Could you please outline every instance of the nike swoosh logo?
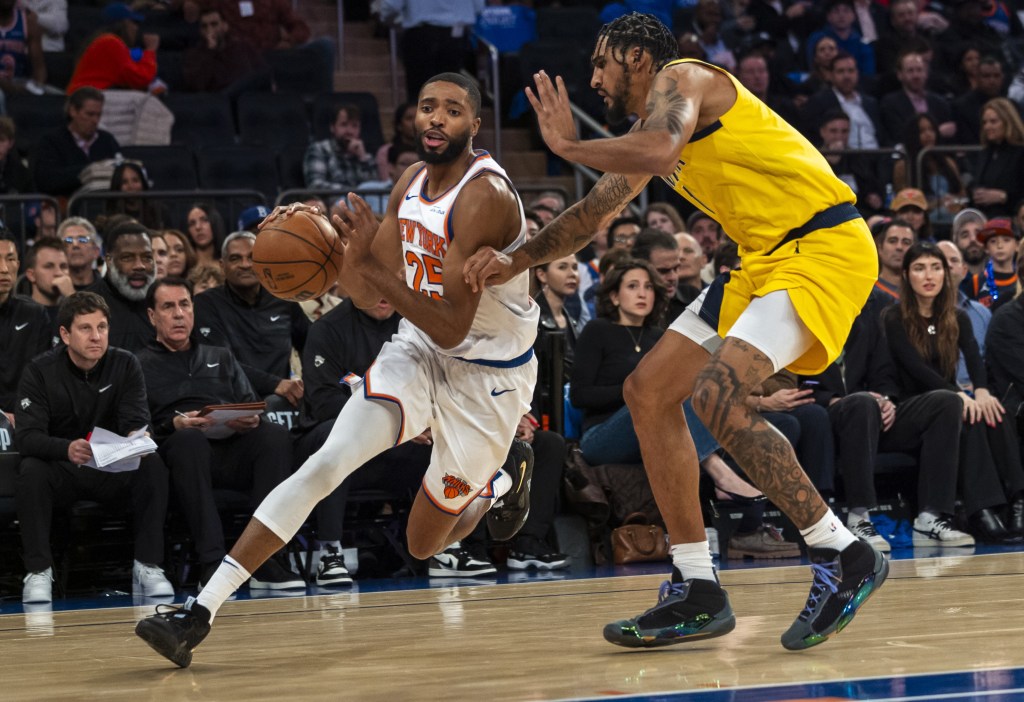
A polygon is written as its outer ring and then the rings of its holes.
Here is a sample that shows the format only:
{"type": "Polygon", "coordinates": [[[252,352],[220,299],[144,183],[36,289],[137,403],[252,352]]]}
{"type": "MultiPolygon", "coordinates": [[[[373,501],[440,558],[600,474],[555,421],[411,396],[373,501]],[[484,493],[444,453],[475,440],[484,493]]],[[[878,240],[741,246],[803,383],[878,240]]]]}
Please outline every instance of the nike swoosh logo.
{"type": "Polygon", "coordinates": [[[516,488],[516,492],[519,492],[522,488],[524,477],[525,479],[527,462],[525,460],[520,463],[520,478],[518,486],[516,488]]]}
{"type": "Polygon", "coordinates": [[[279,320],[281,317],[281,315],[277,315],[275,316],[271,316],[270,319],[271,322],[275,322],[279,320]]]}
{"type": "Polygon", "coordinates": [[[406,195],[404,199],[407,200],[415,199],[417,196],[417,194],[413,194],[411,195],[406,195]]]}
{"type": "Polygon", "coordinates": [[[102,393],[108,390],[112,387],[112,384],[108,384],[108,385],[104,387],[99,389],[98,393],[102,393]]]}
{"type": "Polygon", "coordinates": [[[212,363],[208,363],[205,365],[209,368],[214,368],[219,366],[220,365],[219,363],[215,363],[211,364],[212,363]]]}
{"type": "Polygon", "coordinates": [[[14,326],[15,330],[15,331],[19,331],[23,329],[28,326],[28,323],[24,323],[22,324],[14,326]]]}
{"type": "Polygon", "coordinates": [[[496,397],[501,395],[512,391],[514,389],[507,389],[499,390],[495,388],[490,392],[491,396],[496,397]]]}

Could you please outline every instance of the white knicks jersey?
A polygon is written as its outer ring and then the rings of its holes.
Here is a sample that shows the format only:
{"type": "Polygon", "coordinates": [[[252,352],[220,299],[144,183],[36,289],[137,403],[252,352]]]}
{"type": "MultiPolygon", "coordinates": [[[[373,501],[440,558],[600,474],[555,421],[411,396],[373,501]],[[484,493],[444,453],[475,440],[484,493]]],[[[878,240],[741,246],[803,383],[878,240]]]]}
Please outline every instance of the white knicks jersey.
{"type": "MultiPolygon", "coordinates": [[[[412,289],[437,299],[443,298],[442,262],[449,246],[459,232],[453,230],[453,210],[460,192],[466,183],[483,173],[493,172],[508,180],[504,170],[485,151],[476,151],[474,160],[458,184],[431,200],[424,193],[427,179],[426,167],[421,168],[412,179],[399,206],[398,217],[408,284],[412,289]]],[[[528,270],[502,285],[485,287],[467,338],[451,349],[441,349],[424,333],[407,320],[401,322],[412,327],[442,354],[469,360],[502,362],[517,360],[531,352],[536,337],[539,317],[539,308],[529,293],[529,274],[528,270]]],[[[526,229],[522,203],[516,196],[520,217],[520,230],[516,239],[502,252],[508,254],[526,243],[526,229]]]]}

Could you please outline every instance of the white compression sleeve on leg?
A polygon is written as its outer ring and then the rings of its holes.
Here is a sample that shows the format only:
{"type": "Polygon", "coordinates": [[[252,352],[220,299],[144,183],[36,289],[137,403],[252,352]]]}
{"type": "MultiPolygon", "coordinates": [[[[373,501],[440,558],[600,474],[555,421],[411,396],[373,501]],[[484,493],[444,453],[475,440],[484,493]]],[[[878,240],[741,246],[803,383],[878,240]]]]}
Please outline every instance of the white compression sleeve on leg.
{"type": "Polygon", "coordinates": [[[323,446],[315,453],[292,475],[270,492],[253,516],[287,543],[298,530],[318,502],[328,495],[346,478],[370,459],[391,447],[401,428],[401,415],[398,409],[381,402],[367,399],[358,391],[345,404],[323,446]]]}

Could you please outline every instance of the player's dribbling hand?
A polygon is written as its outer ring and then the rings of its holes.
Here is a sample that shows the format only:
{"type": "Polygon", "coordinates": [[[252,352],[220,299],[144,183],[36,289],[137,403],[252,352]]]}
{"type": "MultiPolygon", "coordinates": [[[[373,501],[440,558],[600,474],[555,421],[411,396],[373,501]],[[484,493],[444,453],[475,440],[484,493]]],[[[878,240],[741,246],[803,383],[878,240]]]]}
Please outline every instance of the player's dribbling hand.
{"type": "Polygon", "coordinates": [[[556,75],[555,82],[542,70],[534,75],[536,94],[528,86],[525,90],[528,99],[536,112],[541,133],[546,145],[557,155],[562,155],[561,151],[564,143],[577,141],[576,125],[572,113],[566,88],[561,77],[556,75]]]}
{"type": "Polygon", "coordinates": [[[513,270],[511,257],[490,247],[484,246],[466,260],[463,270],[464,279],[474,293],[481,291],[485,286],[502,284],[510,280],[516,274],[513,270]]]}
{"type": "Polygon", "coordinates": [[[274,208],[257,226],[258,230],[262,229],[278,219],[293,215],[297,212],[306,212],[313,215],[326,216],[320,207],[308,205],[301,202],[295,202],[287,205],[280,205],[274,208]]]}

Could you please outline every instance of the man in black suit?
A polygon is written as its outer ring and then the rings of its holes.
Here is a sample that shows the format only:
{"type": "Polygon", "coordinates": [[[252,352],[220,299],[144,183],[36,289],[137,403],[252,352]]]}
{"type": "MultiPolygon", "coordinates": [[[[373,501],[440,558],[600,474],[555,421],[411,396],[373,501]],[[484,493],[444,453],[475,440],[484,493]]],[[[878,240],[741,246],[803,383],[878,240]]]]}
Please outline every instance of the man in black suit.
{"type": "Polygon", "coordinates": [[[769,64],[764,54],[757,51],[751,51],[739,59],[736,76],[743,85],[781,117],[791,124],[796,124],[798,115],[792,100],[784,96],[771,91],[771,76],[769,64]]]}
{"type": "Polygon", "coordinates": [[[917,114],[924,112],[930,113],[938,121],[941,139],[948,141],[957,137],[951,106],[945,98],[926,89],[929,73],[929,66],[924,56],[916,51],[908,51],[901,54],[897,62],[897,77],[902,87],[884,96],[881,101],[882,143],[888,146],[898,143],[909,120],[917,114]]]}
{"type": "Polygon", "coordinates": [[[979,62],[977,79],[975,88],[955,99],[952,105],[957,126],[957,142],[967,144],[980,144],[981,113],[985,103],[994,98],[1005,96],[1005,84],[1003,67],[999,59],[993,56],[984,56],[979,62]]]}
{"type": "Polygon", "coordinates": [[[830,62],[830,86],[823,89],[809,99],[802,111],[803,121],[802,130],[813,142],[823,124],[823,116],[837,109],[842,110],[850,118],[849,148],[878,148],[879,144],[878,134],[881,117],[878,102],[874,97],[864,94],[858,89],[859,75],[855,58],[847,52],[840,51],[830,62]]]}

